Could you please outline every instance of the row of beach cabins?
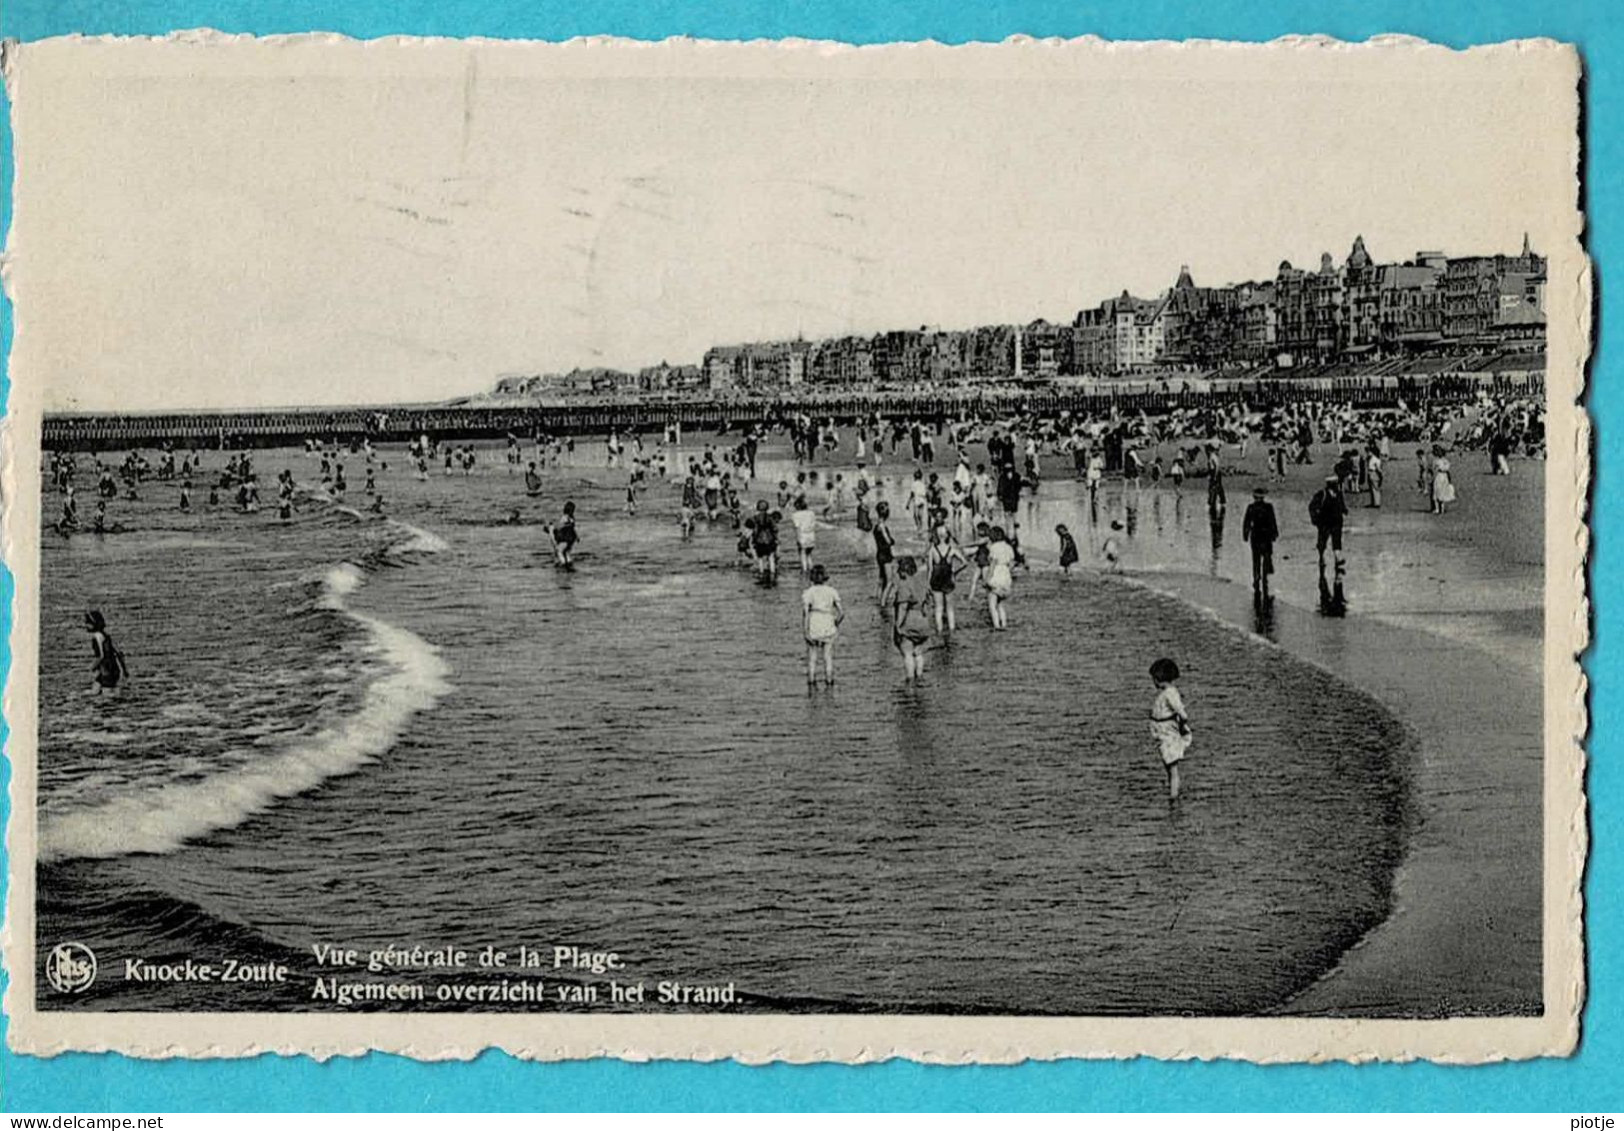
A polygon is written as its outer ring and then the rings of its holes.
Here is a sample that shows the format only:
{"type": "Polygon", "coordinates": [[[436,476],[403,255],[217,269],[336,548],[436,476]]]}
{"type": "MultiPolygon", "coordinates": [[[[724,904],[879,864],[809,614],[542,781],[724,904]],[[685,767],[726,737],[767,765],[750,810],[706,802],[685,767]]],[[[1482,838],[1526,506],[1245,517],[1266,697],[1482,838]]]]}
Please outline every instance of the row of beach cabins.
{"type": "Polygon", "coordinates": [[[499,438],[507,434],[593,434],[658,431],[675,423],[688,430],[740,427],[803,415],[846,422],[881,415],[925,420],[1005,417],[1026,412],[1043,416],[1162,413],[1244,402],[1258,409],[1280,404],[1332,400],[1371,410],[1421,402],[1470,400],[1482,392],[1527,394],[1543,392],[1544,370],[1343,378],[1252,380],[1115,381],[1099,386],[937,388],[746,397],[695,396],[491,404],[216,411],[176,413],[97,413],[47,414],[41,439],[46,450],[100,450],[169,444],[186,447],[268,447],[300,444],[308,437],[399,442],[425,433],[441,439],[499,438]]]}

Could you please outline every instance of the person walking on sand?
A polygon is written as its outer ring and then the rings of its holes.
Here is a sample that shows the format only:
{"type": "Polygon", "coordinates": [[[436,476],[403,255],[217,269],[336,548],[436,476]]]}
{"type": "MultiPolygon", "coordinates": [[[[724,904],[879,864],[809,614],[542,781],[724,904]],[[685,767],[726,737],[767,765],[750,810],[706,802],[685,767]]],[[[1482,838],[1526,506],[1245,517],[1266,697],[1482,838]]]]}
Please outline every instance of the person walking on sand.
{"type": "Polygon", "coordinates": [[[1456,500],[1456,490],[1452,475],[1452,467],[1443,447],[1435,447],[1433,460],[1431,496],[1431,513],[1439,515],[1447,514],[1447,507],[1456,500]]]}
{"type": "Polygon", "coordinates": [[[1513,446],[1511,439],[1502,428],[1496,428],[1489,444],[1489,450],[1491,462],[1491,474],[1498,475],[1510,475],[1509,459],[1513,446]]]}
{"type": "Polygon", "coordinates": [[[1310,500],[1309,509],[1310,518],[1317,531],[1316,544],[1320,575],[1325,574],[1325,552],[1328,544],[1333,551],[1336,574],[1341,574],[1346,569],[1343,554],[1343,529],[1348,510],[1337,475],[1326,477],[1324,485],[1310,500]]]}
{"type": "Polygon", "coordinates": [[[928,609],[931,599],[924,579],[913,556],[904,556],[896,561],[896,582],[892,591],[892,621],[893,643],[904,659],[905,679],[910,682],[922,677],[924,665],[924,646],[930,637],[930,619],[928,609]]]}
{"type": "Polygon", "coordinates": [[[1150,675],[1157,690],[1149,712],[1151,733],[1157,743],[1167,778],[1169,805],[1178,802],[1181,790],[1180,765],[1186,756],[1192,741],[1192,733],[1184,703],[1176,685],[1181,673],[1176,663],[1168,658],[1160,658],[1150,666],[1150,675]]]}
{"type": "Polygon", "coordinates": [[[1366,463],[1366,474],[1369,497],[1368,507],[1379,509],[1382,505],[1382,490],[1384,467],[1378,443],[1371,443],[1366,463]]]}
{"type": "Polygon", "coordinates": [[[1267,489],[1259,484],[1253,491],[1254,498],[1243,515],[1242,538],[1251,546],[1252,570],[1252,585],[1254,596],[1265,601],[1269,599],[1269,578],[1273,571],[1273,547],[1279,536],[1278,522],[1273,506],[1266,500],[1267,489]]]}
{"type": "Polygon", "coordinates": [[[827,571],[823,565],[812,565],[809,576],[811,584],[802,594],[803,618],[803,634],[807,647],[807,679],[809,688],[816,685],[820,656],[825,675],[825,683],[831,686],[834,682],[833,649],[844,614],[839,594],[828,582],[827,571]]]}

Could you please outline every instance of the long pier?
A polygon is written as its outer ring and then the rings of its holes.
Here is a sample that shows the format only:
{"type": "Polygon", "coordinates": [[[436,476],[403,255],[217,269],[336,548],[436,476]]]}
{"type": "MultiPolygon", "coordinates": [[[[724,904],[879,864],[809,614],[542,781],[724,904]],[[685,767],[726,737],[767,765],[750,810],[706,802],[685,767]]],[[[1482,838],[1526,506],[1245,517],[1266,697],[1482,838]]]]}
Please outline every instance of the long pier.
{"type": "Polygon", "coordinates": [[[626,397],[545,402],[178,412],[47,414],[41,442],[46,450],[103,450],[171,444],[180,447],[270,447],[302,444],[307,437],[344,441],[369,437],[375,442],[403,441],[425,433],[441,439],[479,439],[544,432],[557,435],[658,431],[674,423],[689,431],[734,429],[801,415],[845,423],[878,415],[931,421],[967,417],[1000,417],[1023,413],[1043,415],[1164,414],[1172,410],[1217,407],[1242,402],[1259,409],[1274,405],[1332,398],[1361,408],[1389,408],[1428,401],[1470,400],[1484,389],[1524,393],[1543,392],[1543,373],[1499,372],[1398,377],[1138,382],[1104,382],[1087,386],[976,389],[972,388],[849,392],[802,392],[776,396],[626,397]]]}

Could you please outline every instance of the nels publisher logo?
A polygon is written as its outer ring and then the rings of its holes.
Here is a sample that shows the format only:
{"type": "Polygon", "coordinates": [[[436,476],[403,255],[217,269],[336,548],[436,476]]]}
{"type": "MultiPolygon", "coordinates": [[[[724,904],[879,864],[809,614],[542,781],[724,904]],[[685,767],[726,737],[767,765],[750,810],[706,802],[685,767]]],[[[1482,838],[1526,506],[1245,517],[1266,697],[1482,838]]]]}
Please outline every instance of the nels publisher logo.
{"type": "Polygon", "coordinates": [[[69,994],[82,992],[94,982],[97,971],[97,963],[94,953],[86,946],[76,943],[63,943],[54,947],[47,958],[45,968],[46,980],[53,989],[60,993],[69,994]]]}

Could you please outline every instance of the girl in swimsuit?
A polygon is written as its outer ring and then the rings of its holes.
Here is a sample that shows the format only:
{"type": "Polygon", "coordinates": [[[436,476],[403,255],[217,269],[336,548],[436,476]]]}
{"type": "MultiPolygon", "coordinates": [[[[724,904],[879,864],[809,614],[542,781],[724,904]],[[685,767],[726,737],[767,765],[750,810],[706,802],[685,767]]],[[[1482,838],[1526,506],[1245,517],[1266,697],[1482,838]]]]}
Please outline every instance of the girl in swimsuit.
{"type": "Polygon", "coordinates": [[[820,564],[812,567],[809,575],[810,585],[803,593],[803,634],[807,647],[807,678],[809,687],[816,685],[818,661],[821,654],[827,684],[833,685],[833,647],[844,613],[838,592],[829,584],[825,567],[820,564]]]}
{"type": "Polygon", "coordinates": [[[926,611],[931,601],[925,577],[919,572],[917,562],[910,556],[904,556],[896,561],[897,582],[892,597],[893,643],[904,659],[905,679],[910,682],[923,676],[924,655],[923,646],[930,636],[930,619],[926,611]]]}
{"type": "Polygon", "coordinates": [[[564,504],[561,520],[548,529],[554,542],[557,565],[566,569],[573,568],[572,550],[578,539],[575,523],[575,504],[571,500],[564,504]]]}
{"type": "Polygon", "coordinates": [[[968,502],[962,484],[956,480],[951,484],[951,492],[948,502],[948,511],[951,523],[955,531],[963,531],[968,502]]]}
{"type": "Polygon", "coordinates": [[[128,673],[123,654],[112,641],[106,630],[105,618],[98,610],[90,610],[85,617],[85,627],[90,636],[94,655],[93,674],[93,685],[98,694],[105,690],[115,689],[123,678],[127,677],[128,673]]]}
{"type": "Polygon", "coordinates": [[[890,511],[888,503],[882,500],[876,507],[876,521],[872,531],[875,547],[875,556],[879,577],[879,602],[882,608],[890,607],[892,594],[895,585],[894,562],[894,538],[889,530],[888,522],[890,511]]]}
{"type": "Polygon", "coordinates": [[[947,526],[944,522],[936,526],[927,556],[928,576],[928,587],[933,602],[935,626],[938,633],[956,631],[956,620],[953,597],[958,569],[968,567],[969,563],[947,526]]]}

